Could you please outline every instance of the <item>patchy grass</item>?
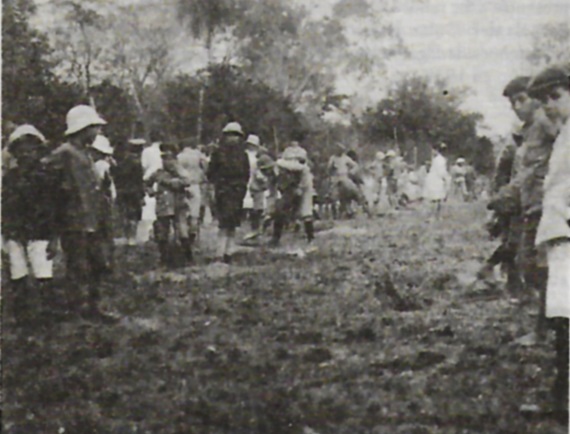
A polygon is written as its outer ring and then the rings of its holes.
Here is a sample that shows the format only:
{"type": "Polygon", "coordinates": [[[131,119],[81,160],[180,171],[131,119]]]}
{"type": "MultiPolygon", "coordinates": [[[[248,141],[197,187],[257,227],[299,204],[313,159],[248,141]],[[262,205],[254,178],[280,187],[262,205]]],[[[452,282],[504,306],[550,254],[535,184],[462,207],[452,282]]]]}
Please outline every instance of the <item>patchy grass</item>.
{"type": "MultiPolygon", "coordinates": [[[[553,375],[551,341],[532,348],[517,347],[511,342],[534,328],[530,309],[510,304],[501,291],[490,297],[475,297],[464,279],[492,249],[481,226],[484,213],[482,204],[450,205],[441,221],[430,223],[423,210],[410,210],[372,220],[360,218],[318,233],[317,250],[302,259],[289,254],[286,248],[274,251],[262,247],[242,249],[231,268],[202,264],[172,273],[152,271],[157,258],[153,245],[117,252],[123,269],[104,285],[105,304],[123,315],[120,323],[109,327],[78,320],[44,327],[16,329],[7,318],[3,333],[4,389],[3,432],[10,433],[355,433],[564,433],[567,429],[551,421],[527,420],[516,411],[521,403],[546,400],[553,375]]],[[[202,232],[200,258],[213,252],[213,229],[202,232]]],[[[284,240],[295,248],[304,244],[289,234],[284,240]]]]}

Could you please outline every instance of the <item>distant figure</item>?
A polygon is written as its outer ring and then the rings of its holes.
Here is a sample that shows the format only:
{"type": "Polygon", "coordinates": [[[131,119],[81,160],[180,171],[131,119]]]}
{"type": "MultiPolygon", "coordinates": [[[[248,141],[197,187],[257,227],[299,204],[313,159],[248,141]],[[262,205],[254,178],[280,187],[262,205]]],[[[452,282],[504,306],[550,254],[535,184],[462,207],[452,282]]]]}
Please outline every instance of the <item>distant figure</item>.
{"type": "Polygon", "coordinates": [[[124,235],[127,241],[127,244],[131,246],[136,244],[137,226],[141,220],[144,203],[145,193],[143,181],[143,168],[141,162],[142,145],[145,143],[144,139],[131,139],[128,143],[127,152],[117,166],[112,169],[117,190],[117,202],[124,235]]]}
{"type": "MultiPolygon", "coordinates": [[[[162,142],[163,138],[161,133],[157,131],[153,131],[150,136],[151,142],[142,152],[141,158],[141,162],[143,170],[143,181],[149,180],[153,173],[162,168],[162,159],[160,146],[162,142]]],[[[147,194],[145,197],[145,203],[142,212],[142,218],[138,229],[137,238],[137,242],[144,243],[149,240],[154,221],[156,220],[156,199],[147,194]]]]}
{"type": "Polygon", "coordinates": [[[426,178],[423,194],[424,199],[425,199],[433,204],[433,214],[437,220],[441,217],[441,212],[442,204],[447,198],[450,181],[450,176],[447,170],[447,161],[442,153],[448,148],[443,142],[440,145],[433,148],[432,155],[433,156],[431,166],[426,178]]]}
{"type": "Polygon", "coordinates": [[[464,158],[458,158],[455,163],[451,168],[450,172],[452,180],[451,188],[451,192],[450,196],[455,199],[459,198],[463,201],[467,200],[468,194],[466,180],[467,169],[466,168],[466,162],[464,158]]]}

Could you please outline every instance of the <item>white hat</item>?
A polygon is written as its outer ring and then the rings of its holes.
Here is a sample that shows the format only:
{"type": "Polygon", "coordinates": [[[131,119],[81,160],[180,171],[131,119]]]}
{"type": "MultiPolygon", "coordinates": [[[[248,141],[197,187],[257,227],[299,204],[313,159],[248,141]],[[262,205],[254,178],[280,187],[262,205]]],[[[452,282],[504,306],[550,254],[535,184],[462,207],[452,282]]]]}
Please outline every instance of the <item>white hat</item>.
{"type": "Polygon", "coordinates": [[[85,105],[79,105],[72,108],[67,114],[66,119],[67,129],[65,132],[66,136],[76,133],[90,126],[97,125],[105,125],[108,123],[98,115],[93,107],[85,105]]]}
{"type": "Polygon", "coordinates": [[[459,158],[455,161],[458,163],[465,163],[465,159],[463,158],[459,158]]]}
{"type": "Polygon", "coordinates": [[[246,143],[249,144],[259,147],[260,145],[260,139],[257,135],[251,134],[247,137],[246,143]]]}
{"type": "Polygon", "coordinates": [[[101,135],[97,135],[92,145],[91,146],[95,149],[107,155],[112,155],[114,151],[113,147],[110,144],[110,142],[105,136],[101,135]]]}
{"type": "Polygon", "coordinates": [[[224,128],[222,132],[225,134],[234,134],[232,133],[238,134],[243,136],[245,134],[244,133],[241,126],[238,122],[229,122],[224,128]]]}
{"type": "Polygon", "coordinates": [[[299,161],[293,160],[289,160],[281,158],[282,159],[278,159],[276,163],[278,167],[286,170],[293,171],[301,171],[303,170],[305,166],[301,163],[299,161]]]}
{"type": "Polygon", "coordinates": [[[392,157],[392,158],[397,156],[396,152],[394,150],[390,150],[386,153],[386,157],[392,157]]]}
{"type": "Polygon", "coordinates": [[[375,156],[376,159],[378,160],[382,160],[386,157],[385,156],[384,152],[380,151],[378,151],[375,156]]]}
{"type": "Polygon", "coordinates": [[[129,144],[140,146],[145,144],[146,142],[147,141],[143,138],[133,138],[128,141],[129,144]]]}
{"type": "Polygon", "coordinates": [[[25,136],[33,136],[39,139],[43,143],[47,142],[42,133],[32,125],[28,124],[24,124],[16,128],[9,137],[8,144],[10,145],[14,142],[25,136]]]}

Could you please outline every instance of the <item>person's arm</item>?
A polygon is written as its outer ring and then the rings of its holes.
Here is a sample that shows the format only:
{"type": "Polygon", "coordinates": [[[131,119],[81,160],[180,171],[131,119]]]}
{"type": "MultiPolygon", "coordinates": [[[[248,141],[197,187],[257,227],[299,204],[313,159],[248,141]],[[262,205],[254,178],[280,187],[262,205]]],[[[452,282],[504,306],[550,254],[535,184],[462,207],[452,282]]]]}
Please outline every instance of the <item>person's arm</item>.
{"type": "Polygon", "coordinates": [[[216,148],[212,153],[207,169],[206,174],[208,181],[214,184],[218,181],[220,165],[220,157],[219,152],[216,148]]]}

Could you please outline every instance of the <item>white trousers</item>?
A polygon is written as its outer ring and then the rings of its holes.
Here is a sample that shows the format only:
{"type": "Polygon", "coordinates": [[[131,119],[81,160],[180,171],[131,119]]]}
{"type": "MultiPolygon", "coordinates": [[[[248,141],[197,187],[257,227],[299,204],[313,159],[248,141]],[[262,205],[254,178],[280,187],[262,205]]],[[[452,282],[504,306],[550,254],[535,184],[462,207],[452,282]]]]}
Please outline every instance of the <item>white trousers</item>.
{"type": "Polygon", "coordinates": [[[11,240],[7,240],[5,247],[9,257],[10,265],[10,275],[12,280],[20,279],[29,275],[30,271],[35,278],[42,279],[53,278],[53,261],[47,259],[47,253],[48,241],[30,241],[24,246],[22,243],[11,240]]]}
{"type": "Polygon", "coordinates": [[[546,298],[546,316],[550,318],[555,317],[563,317],[570,318],[570,241],[550,246],[547,251],[548,273],[548,278],[546,298]]]}

